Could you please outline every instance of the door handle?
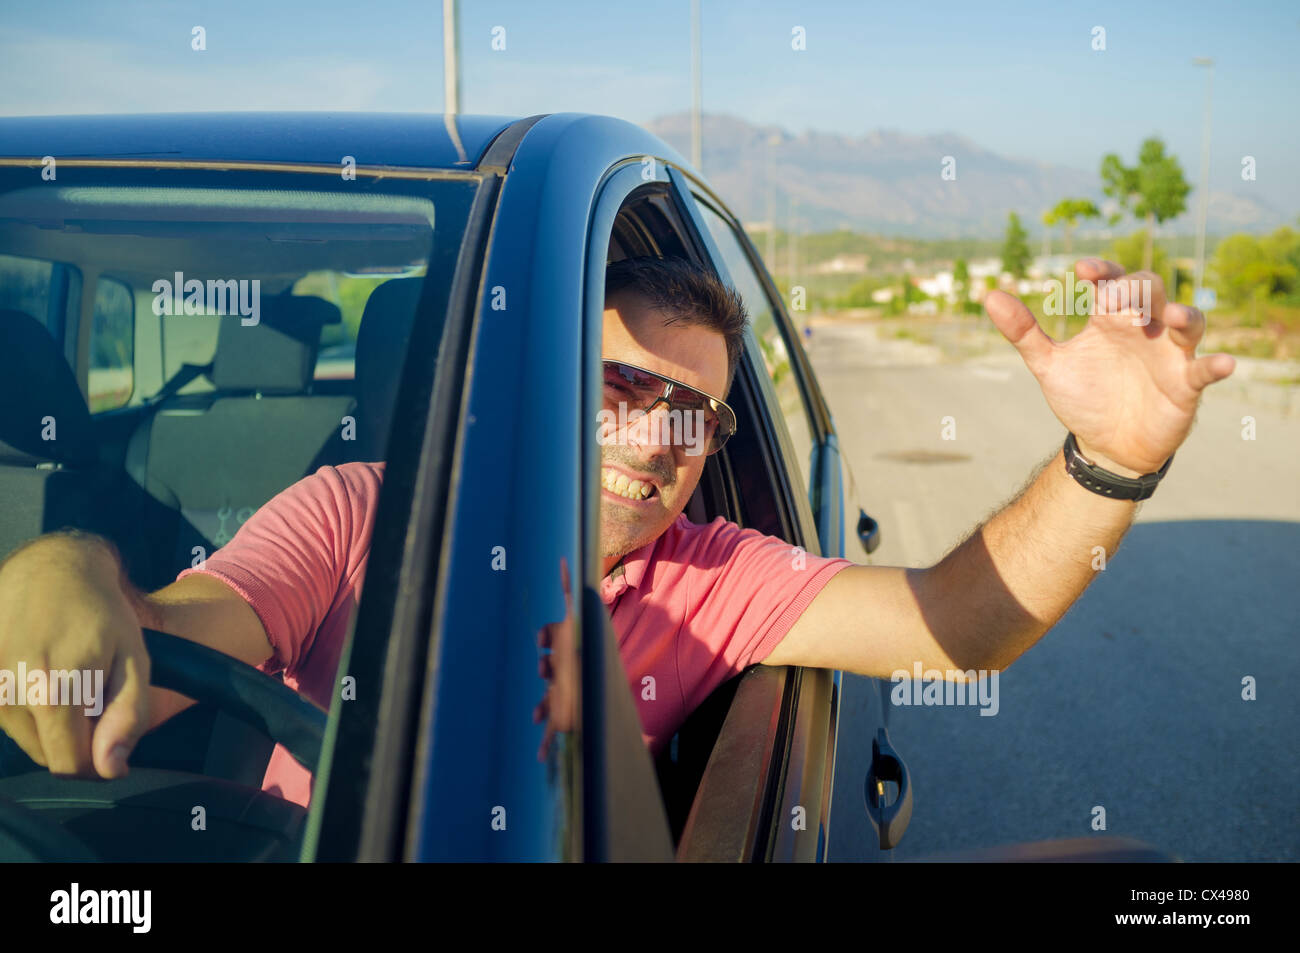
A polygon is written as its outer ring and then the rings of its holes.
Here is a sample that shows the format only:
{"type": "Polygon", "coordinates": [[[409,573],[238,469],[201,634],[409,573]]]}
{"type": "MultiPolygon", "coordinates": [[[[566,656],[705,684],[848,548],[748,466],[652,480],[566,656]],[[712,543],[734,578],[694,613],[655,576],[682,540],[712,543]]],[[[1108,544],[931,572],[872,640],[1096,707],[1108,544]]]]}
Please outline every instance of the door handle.
{"type": "Polygon", "coordinates": [[[881,540],[880,528],[878,522],[860,509],[857,527],[857,535],[863,547],[868,554],[872,553],[879,547],[881,540]]]}
{"type": "Polygon", "coordinates": [[[909,775],[906,765],[890,743],[886,729],[881,726],[873,740],[871,766],[865,778],[864,790],[867,816],[878,834],[881,850],[891,849],[898,844],[909,823],[912,812],[912,792],[909,775]],[[898,795],[892,803],[886,804],[886,781],[898,784],[898,795]]]}

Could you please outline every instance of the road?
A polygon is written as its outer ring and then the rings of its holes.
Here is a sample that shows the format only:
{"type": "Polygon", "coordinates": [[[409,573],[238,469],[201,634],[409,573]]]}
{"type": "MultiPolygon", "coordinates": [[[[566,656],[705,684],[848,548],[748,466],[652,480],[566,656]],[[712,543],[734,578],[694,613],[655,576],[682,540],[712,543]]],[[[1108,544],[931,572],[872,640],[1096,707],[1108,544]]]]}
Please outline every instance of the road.
{"type": "MultiPolygon", "coordinates": [[[[1041,839],[1090,836],[1095,806],[1105,808],[1107,834],[1135,837],[1188,861],[1300,860],[1300,694],[1300,405],[1291,389],[1223,382],[1204,397],[1195,428],[1154,497],[1142,505],[1135,525],[1097,580],[1043,640],[1000,676],[1000,712],[985,718],[972,707],[897,707],[889,713],[890,737],[908,765],[914,786],[914,815],[904,839],[886,859],[905,860],[932,854],[1041,839]],[[1255,680],[1256,700],[1242,700],[1243,678],[1255,680]],[[1254,417],[1255,440],[1243,439],[1243,417],[1254,417]]],[[[829,402],[862,505],[882,524],[882,544],[872,563],[916,567],[931,565],[1017,493],[1037,465],[1053,455],[1065,435],[1013,348],[997,337],[984,356],[953,360],[953,352],[876,334],[869,324],[816,324],[806,346],[829,402]],[[942,440],[941,427],[950,416],[956,439],[942,440]]],[[[870,734],[852,726],[866,724],[867,680],[845,675],[829,845],[830,860],[880,859],[862,807],[862,781],[870,760],[870,734]]]]}

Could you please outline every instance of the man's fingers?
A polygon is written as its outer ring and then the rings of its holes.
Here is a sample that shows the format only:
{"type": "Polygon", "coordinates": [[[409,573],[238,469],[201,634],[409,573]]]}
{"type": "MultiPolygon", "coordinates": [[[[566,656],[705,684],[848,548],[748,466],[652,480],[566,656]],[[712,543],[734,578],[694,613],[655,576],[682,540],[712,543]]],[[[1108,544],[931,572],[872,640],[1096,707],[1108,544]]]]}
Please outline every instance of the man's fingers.
{"type": "Polygon", "coordinates": [[[96,772],[102,777],[113,779],[127,774],[127,758],[149,723],[149,660],[141,642],[139,652],[131,654],[121,653],[115,658],[106,689],[105,706],[95,730],[93,740],[93,761],[96,772]]]}
{"type": "Polygon", "coordinates": [[[1051,358],[1053,340],[1041,329],[1032,313],[1018,298],[1001,291],[990,291],[985,298],[985,308],[991,319],[1001,332],[1017,349],[1031,371],[1037,376],[1051,358]]]}
{"type": "Polygon", "coordinates": [[[1075,263],[1075,273],[1078,280],[1094,282],[1119,278],[1125,274],[1124,268],[1120,264],[1097,258],[1084,258],[1075,263]]]}
{"type": "Polygon", "coordinates": [[[0,728],[6,734],[22,749],[25,754],[40,766],[47,767],[34,720],[29,711],[15,707],[8,710],[0,728]]]}
{"type": "Polygon", "coordinates": [[[1219,353],[1202,357],[1190,362],[1188,373],[1188,382],[1193,389],[1199,392],[1209,385],[1230,375],[1235,368],[1235,359],[1227,354],[1219,353]]]}
{"type": "Polygon", "coordinates": [[[573,599],[572,592],[571,577],[566,558],[562,556],[560,560],[561,580],[562,590],[564,595],[566,619],[572,618],[573,613],[573,599]]]}
{"type": "Polygon", "coordinates": [[[1163,281],[1152,272],[1136,272],[1116,279],[1108,279],[1096,284],[1096,300],[1095,315],[1100,318],[1109,318],[1110,322],[1147,328],[1147,335],[1152,338],[1159,334],[1166,305],[1163,281]]]}
{"type": "Polygon", "coordinates": [[[29,706],[35,725],[41,749],[44,754],[48,770],[56,775],[89,776],[92,770],[92,762],[90,754],[91,726],[89,718],[81,707],[65,705],[29,706]]]}
{"type": "Polygon", "coordinates": [[[1193,353],[1205,332],[1206,322],[1203,313],[1194,307],[1177,304],[1169,304],[1161,317],[1162,322],[1169,330],[1170,338],[1180,347],[1193,353]]]}

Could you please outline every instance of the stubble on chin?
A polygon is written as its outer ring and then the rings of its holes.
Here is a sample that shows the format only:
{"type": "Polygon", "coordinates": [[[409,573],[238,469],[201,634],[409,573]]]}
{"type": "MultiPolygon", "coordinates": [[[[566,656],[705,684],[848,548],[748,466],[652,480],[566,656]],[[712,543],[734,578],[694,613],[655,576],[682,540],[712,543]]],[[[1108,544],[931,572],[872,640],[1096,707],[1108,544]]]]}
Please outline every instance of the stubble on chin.
{"type": "Polygon", "coordinates": [[[600,542],[603,558],[619,559],[654,541],[662,533],[666,526],[656,529],[649,519],[638,520],[618,511],[617,504],[601,503],[601,531],[600,542]]]}

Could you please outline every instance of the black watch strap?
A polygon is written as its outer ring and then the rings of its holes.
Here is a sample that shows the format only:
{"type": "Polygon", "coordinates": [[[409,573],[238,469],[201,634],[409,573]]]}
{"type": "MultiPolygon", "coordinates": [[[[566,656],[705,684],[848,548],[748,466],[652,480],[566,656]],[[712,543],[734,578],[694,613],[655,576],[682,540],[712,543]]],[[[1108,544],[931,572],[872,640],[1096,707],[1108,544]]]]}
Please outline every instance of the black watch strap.
{"type": "Polygon", "coordinates": [[[1157,485],[1167,472],[1173,460],[1172,454],[1158,471],[1131,478],[1116,474],[1092,464],[1080,453],[1075,436],[1072,432],[1067,435],[1064,445],[1064,455],[1067,472],[1079,483],[1090,491],[1113,499],[1139,501],[1147,499],[1153,494],[1157,485]]]}

